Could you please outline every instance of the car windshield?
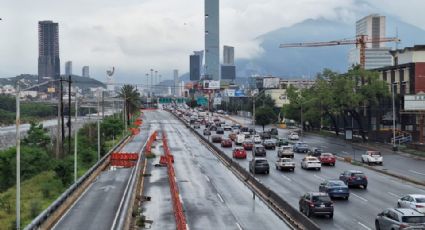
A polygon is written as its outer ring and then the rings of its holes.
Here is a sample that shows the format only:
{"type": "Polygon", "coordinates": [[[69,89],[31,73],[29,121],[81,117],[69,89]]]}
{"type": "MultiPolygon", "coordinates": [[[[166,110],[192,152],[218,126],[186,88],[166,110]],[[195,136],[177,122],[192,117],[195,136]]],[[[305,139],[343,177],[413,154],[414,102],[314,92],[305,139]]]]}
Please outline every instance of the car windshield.
{"type": "Polygon", "coordinates": [[[329,197],[330,196],[313,196],[313,202],[329,202],[331,201],[329,197]]]}
{"type": "Polygon", "coordinates": [[[309,145],[303,143],[298,145],[299,147],[303,147],[307,148],[308,146],[309,145]]]}
{"type": "Polygon", "coordinates": [[[381,156],[381,153],[379,152],[370,152],[370,155],[373,156],[381,156]]]}
{"type": "Polygon", "coordinates": [[[402,222],[407,223],[425,223],[425,216],[403,216],[402,218],[402,222]]]}

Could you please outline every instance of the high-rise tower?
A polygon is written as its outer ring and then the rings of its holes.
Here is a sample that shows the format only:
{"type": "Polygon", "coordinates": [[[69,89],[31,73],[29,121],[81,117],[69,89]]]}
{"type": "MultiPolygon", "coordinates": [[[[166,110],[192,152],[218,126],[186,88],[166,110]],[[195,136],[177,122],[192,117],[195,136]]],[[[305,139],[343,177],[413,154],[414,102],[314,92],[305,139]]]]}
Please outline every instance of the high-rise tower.
{"type": "Polygon", "coordinates": [[[60,77],[60,69],[59,46],[59,39],[58,24],[51,21],[39,21],[38,28],[39,46],[38,69],[38,79],[39,83],[48,80],[52,79],[56,79],[60,77]]]}
{"type": "Polygon", "coordinates": [[[212,80],[220,80],[220,61],[219,54],[220,56],[219,35],[219,0],[205,0],[205,77],[212,80]]]}

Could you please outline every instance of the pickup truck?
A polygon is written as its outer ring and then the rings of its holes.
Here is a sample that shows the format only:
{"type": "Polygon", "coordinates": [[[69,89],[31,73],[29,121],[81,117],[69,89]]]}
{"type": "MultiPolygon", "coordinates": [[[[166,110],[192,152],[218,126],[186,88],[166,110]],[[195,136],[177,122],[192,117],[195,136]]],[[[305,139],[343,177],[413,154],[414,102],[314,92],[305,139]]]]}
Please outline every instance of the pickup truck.
{"type": "Polygon", "coordinates": [[[366,163],[370,165],[371,164],[376,164],[383,165],[383,158],[380,152],[378,151],[366,151],[366,154],[363,154],[362,157],[362,163],[366,163]]]}

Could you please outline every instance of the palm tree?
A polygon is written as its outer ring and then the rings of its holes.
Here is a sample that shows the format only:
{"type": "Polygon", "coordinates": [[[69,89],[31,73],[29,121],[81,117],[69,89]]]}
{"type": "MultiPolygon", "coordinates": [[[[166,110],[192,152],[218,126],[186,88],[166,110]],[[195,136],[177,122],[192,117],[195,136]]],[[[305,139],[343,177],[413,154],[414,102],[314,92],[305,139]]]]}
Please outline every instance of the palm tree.
{"type": "Polygon", "coordinates": [[[140,108],[140,96],[138,92],[134,86],[132,85],[125,85],[119,90],[121,91],[117,94],[120,98],[124,99],[126,111],[127,123],[129,126],[130,122],[130,115],[136,111],[140,108]]]}

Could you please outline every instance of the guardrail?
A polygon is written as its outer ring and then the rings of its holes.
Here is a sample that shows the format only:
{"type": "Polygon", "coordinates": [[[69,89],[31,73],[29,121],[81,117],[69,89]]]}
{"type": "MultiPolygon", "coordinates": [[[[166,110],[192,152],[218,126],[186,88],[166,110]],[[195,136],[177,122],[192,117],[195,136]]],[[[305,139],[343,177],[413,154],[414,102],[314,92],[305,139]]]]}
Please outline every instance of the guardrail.
{"type": "Polygon", "coordinates": [[[172,114],[179,120],[196,135],[216,153],[221,161],[234,172],[235,175],[242,181],[266,203],[277,215],[283,219],[289,224],[296,229],[314,230],[318,230],[321,228],[319,226],[292,206],[285,200],[276,193],[271,189],[267,187],[256,179],[247,170],[241,166],[227,155],[219,148],[213,144],[208,141],[205,137],[200,134],[182,119],[174,114],[175,113],[169,112],[172,114]]]}
{"type": "Polygon", "coordinates": [[[86,188],[88,180],[95,172],[97,173],[105,167],[108,162],[107,161],[111,153],[115,151],[118,147],[130,138],[130,136],[127,136],[118,143],[105,155],[94,165],[81,177],[72,185],[58,198],[47,208],[33,220],[30,224],[26,226],[24,230],[49,229],[78,197],[73,196],[78,192],[82,192],[86,188]],[[60,213],[57,212],[60,210],[60,213]]]}

